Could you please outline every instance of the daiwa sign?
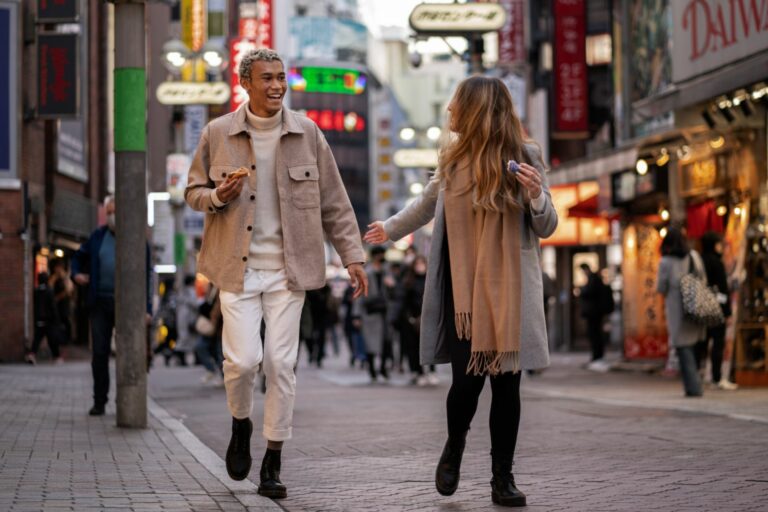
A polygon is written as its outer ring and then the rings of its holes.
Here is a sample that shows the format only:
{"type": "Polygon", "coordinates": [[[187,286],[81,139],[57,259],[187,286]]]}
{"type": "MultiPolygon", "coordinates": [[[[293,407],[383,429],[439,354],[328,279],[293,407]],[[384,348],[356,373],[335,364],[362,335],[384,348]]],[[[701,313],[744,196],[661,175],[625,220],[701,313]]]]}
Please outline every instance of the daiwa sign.
{"type": "Polygon", "coordinates": [[[670,0],[673,17],[673,82],[680,82],[765,50],[768,46],[768,0],[670,0]]]}

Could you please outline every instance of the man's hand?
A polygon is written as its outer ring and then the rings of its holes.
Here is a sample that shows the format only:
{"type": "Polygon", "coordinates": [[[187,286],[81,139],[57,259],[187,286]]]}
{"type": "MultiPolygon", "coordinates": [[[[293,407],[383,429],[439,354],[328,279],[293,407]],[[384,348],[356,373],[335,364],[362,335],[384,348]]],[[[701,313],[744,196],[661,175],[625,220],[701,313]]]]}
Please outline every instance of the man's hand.
{"type": "Polygon", "coordinates": [[[366,243],[377,245],[385,242],[390,239],[384,229],[384,223],[381,221],[375,221],[368,225],[369,230],[364,234],[363,239],[366,243]]]}
{"type": "Polygon", "coordinates": [[[89,284],[89,275],[87,274],[76,274],[74,277],[74,281],[79,285],[84,286],[89,284]]]}
{"type": "Polygon", "coordinates": [[[367,275],[361,263],[352,263],[347,268],[350,277],[350,281],[355,291],[352,298],[355,299],[363,295],[367,297],[368,293],[368,282],[367,275]]]}
{"type": "Polygon", "coordinates": [[[224,183],[215,189],[217,197],[222,203],[227,203],[239,197],[244,185],[244,178],[232,178],[234,179],[227,178],[224,183]]]}

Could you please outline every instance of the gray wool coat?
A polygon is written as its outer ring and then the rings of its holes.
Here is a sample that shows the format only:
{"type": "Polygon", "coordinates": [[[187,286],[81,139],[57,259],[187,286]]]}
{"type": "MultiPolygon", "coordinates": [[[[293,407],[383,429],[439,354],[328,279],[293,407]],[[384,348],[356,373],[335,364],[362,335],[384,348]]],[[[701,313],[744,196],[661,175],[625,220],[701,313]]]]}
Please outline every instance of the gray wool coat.
{"type": "MultiPolygon", "coordinates": [[[[696,342],[705,338],[706,328],[692,322],[684,317],[680,284],[680,280],[689,270],[688,257],[681,258],[670,256],[662,256],[659,265],[657,279],[657,291],[665,297],[665,310],[668,333],[669,347],[692,347],[696,342]]],[[[691,251],[694,263],[693,272],[698,278],[706,281],[706,276],[703,261],[697,251],[691,251]]]]}
{"type": "MultiPolygon", "coordinates": [[[[422,310],[420,338],[420,359],[422,365],[450,363],[449,349],[446,342],[446,327],[445,308],[443,302],[445,290],[445,272],[449,272],[443,251],[446,228],[444,209],[444,189],[440,181],[433,179],[428,183],[422,194],[401,211],[384,222],[384,229],[391,240],[397,240],[425,225],[433,218],[435,219],[430,251],[422,310]]],[[[533,166],[538,169],[542,177],[542,188],[546,201],[544,209],[537,213],[531,208],[521,216],[522,228],[521,257],[522,292],[521,303],[521,339],[520,362],[522,370],[545,368],[549,365],[548,341],[544,311],[541,259],[539,238],[546,238],[554,232],[558,219],[549,190],[547,176],[537,148],[532,145],[526,145],[525,149],[533,166]]],[[[512,370],[511,366],[501,370],[505,372],[512,370]]]]}

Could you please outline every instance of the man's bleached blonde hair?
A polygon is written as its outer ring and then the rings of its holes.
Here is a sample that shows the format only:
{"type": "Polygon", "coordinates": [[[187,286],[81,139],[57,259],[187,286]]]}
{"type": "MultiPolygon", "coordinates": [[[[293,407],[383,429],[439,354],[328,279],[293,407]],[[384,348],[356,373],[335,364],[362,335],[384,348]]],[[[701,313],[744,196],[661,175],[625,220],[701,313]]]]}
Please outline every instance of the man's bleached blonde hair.
{"type": "Polygon", "coordinates": [[[283,62],[281,58],[277,52],[271,49],[262,48],[249,51],[242,59],[238,70],[240,79],[250,81],[251,77],[251,69],[254,62],[261,61],[271,62],[276,61],[283,62]]]}

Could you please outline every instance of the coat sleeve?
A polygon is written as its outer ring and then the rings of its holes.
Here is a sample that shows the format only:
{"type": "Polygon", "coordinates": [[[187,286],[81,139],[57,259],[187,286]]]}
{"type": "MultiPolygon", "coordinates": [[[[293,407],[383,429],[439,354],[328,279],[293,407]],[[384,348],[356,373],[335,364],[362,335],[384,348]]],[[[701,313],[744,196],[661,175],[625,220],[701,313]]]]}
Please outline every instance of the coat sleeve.
{"type": "Polygon", "coordinates": [[[323,229],[327,237],[341,258],[342,264],[346,267],[352,263],[365,263],[365,256],[356,217],[333,155],[331,149],[321,131],[316,127],[317,160],[319,172],[320,204],[323,229]]]}
{"type": "Polygon", "coordinates": [[[546,169],[542,159],[540,150],[532,144],[526,144],[526,151],[533,167],[537,169],[542,179],[542,191],[545,201],[544,208],[540,211],[535,211],[531,205],[529,207],[532,223],[532,228],[535,234],[540,238],[547,238],[553,234],[558,224],[558,216],[552,201],[546,169]]]}
{"type": "Polygon", "coordinates": [[[659,264],[657,276],[657,291],[666,297],[669,290],[670,271],[670,267],[669,262],[665,259],[663,257],[659,264]]]}
{"type": "Polygon", "coordinates": [[[440,181],[434,177],[428,183],[421,194],[402,210],[384,222],[384,230],[390,239],[394,241],[398,240],[424,226],[434,217],[437,200],[440,188],[440,181]]]}
{"type": "Polygon", "coordinates": [[[213,201],[215,186],[214,182],[210,179],[208,173],[210,166],[210,149],[209,136],[210,124],[204,129],[190,168],[188,175],[188,180],[184,194],[185,200],[189,206],[195,210],[212,214],[224,210],[227,206],[218,207],[213,201]]]}
{"type": "Polygon", "coordinates": [[[72,257],[71,266],[71,274],[73,278],[79,274],[90,274],[90,255],[92,248],[95,232],[90,235],[87,241],[82,244],[72,257]]]}

